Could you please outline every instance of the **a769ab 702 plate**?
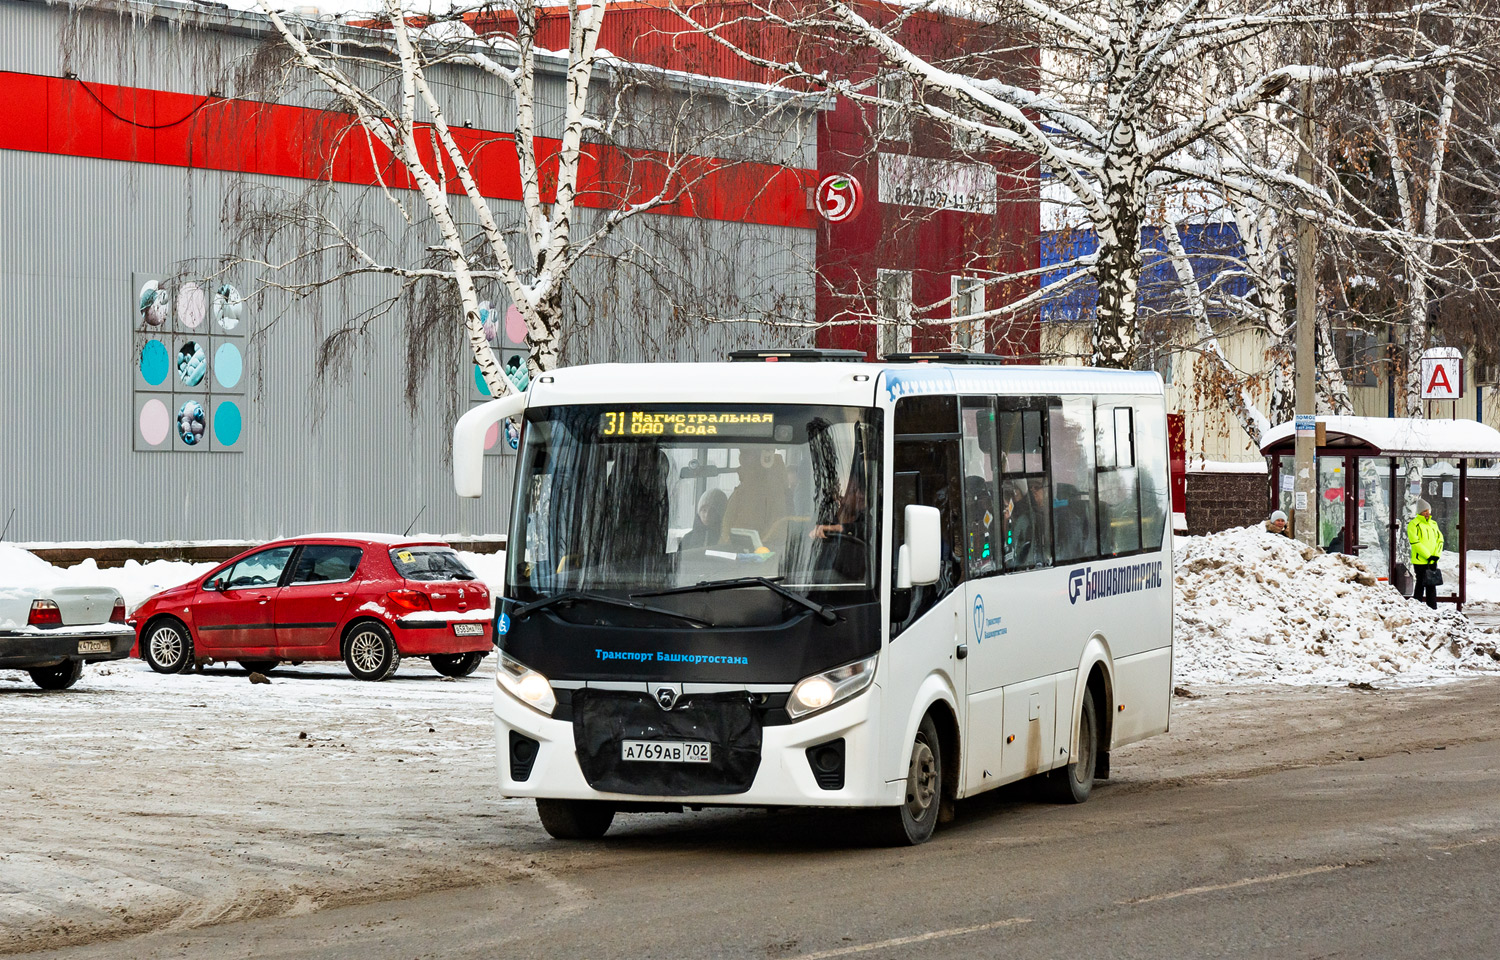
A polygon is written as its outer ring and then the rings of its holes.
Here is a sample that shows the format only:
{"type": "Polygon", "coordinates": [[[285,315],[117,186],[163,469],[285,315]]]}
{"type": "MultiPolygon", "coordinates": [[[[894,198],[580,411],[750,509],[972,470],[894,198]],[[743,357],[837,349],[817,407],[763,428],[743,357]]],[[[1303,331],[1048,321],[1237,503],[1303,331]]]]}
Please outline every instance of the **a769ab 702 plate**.
{"type": "Polygon", "coordinates": [[[687,763],[709,763],[711,758],[710,744],[706,742],[688,741],[653,741],[627,740],[622,742],[622,760],[687,763]]]}

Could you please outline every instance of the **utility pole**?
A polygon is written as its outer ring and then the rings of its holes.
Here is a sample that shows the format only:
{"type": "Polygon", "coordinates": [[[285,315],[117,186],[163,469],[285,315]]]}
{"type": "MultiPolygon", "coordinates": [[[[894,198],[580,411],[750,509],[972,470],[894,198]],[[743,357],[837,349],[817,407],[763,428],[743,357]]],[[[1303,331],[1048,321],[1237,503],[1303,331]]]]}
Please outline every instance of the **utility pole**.
{"type": "MultiPolygon", "coordinates": [[[[1295,397],[1294,535],[1303,543],[1317,546],[1316,399],[1315,359],[1316,259],[1316,228],[1309,214],[1299,219],[1297,234],[1295,397]]],[[[1312,184],[1315,179],[1313,148],[1313,94],[1311,81],[1303,81],[1300,97],[1301,122],[1298,173],[1305,182],[1312,184]]],[[[1303,62],[1311,65],[1313,49],[1310,35],[1303,34],[1303,62]]]]}

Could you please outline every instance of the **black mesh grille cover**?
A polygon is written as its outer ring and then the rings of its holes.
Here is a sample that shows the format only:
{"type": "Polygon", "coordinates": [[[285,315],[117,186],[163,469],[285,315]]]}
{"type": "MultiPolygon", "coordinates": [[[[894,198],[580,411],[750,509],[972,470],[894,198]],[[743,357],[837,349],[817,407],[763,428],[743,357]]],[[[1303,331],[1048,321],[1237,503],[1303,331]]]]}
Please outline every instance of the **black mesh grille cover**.
{"type": "Polygon", "coordinates": [[[586,689],[573,694],[573,718],[576,752],[584,776],[594,789],[615,793],[664,796],[718,795],[743,793],[751,787],[761,759],[762,729],[757,712],[746,692],[684,695],[670,712],[646,694],[586,689]],[[709,763],[680,763],[622,760],[623,740],[705,741],[711,745],[709,763]]]}

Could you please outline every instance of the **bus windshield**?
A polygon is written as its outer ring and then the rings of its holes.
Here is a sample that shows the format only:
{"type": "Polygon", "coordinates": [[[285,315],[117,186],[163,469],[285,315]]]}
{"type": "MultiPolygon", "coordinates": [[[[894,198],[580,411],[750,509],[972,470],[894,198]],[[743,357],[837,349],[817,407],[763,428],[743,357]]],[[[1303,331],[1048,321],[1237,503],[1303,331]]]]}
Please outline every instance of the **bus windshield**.
{"type": "Polygon", "coordinates": [[[878,540],[878,411],[864,408],[777,404],[630,405],[537,407],[528,411],[507,580],[509,597],[520,603],[580,592],[649,600],[651,592],[733,580],[769,580],[784,590],[822,594],[821,603],[857,602],[856,593],[874,591],[878,540]]]}

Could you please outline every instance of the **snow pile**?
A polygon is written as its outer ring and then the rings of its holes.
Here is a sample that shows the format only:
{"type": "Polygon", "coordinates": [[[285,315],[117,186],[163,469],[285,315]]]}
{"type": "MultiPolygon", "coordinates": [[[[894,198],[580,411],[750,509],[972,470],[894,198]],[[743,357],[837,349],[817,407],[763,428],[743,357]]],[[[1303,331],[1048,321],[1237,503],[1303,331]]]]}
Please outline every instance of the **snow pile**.
{"type": "Polygon", "coordinates": [[[52,586],[64,582],[63,574],[59,569],[28,551],[10,544],[0,543],[0,589],[14,589],[26,585],[52,586]]]}
{"type": "Polygon", "coordinates": [[[71,586],[110,587],[120,592],[131,611],[153,593],[189,581],[200,572],[207,572],[215,564],[160,560],[143,563],[128,559],[120,568],[100,568],[92,557],[68,568],[56,567],[26,550],[9,544],[0,544],[0,588],[31,595],[33,587],[71,586]]]}
{"type": "Polygon", "coordinates": [[[1289,538],[1271,535],[1259,527],[1245,527],[1203,537],[1183,537],[1175,542],[1175,677],[1181,682],[1221,682],[1344,683],[1380,680],[1416,683],[1500,670],[1495,641],[1446,604],[1435,611],[1399,595],[1355,558],[1308,548],[1289,538]]]}
{"type": "Polygon", "coordinates": [[[59,583],[58,571],[49,564],[26,551],[0,542],[0,629],[13,629],[24,624],[24,618],[19,621],[15,618],[21,616],[21,611],[28,608],[35,595],[29,587],[33,585],[49,587],[59,583]]]}

